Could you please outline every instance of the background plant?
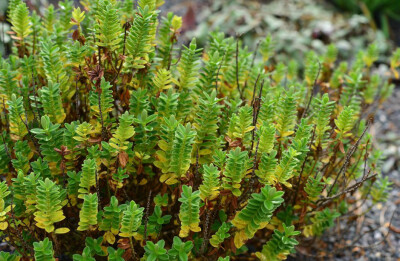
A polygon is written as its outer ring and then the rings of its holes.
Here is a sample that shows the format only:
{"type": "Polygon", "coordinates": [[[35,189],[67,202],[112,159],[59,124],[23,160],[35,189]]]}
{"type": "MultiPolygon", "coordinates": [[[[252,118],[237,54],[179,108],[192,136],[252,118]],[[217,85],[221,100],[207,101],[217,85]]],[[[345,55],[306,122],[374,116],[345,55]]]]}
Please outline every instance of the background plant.
{"type": "Polygon", "coordinates": [[[371,20],[371,24],[376,28],[378,24],[387,36],[389,36],[391,32],[390,23],[389,19],[391,19],[399,21],[400,19],[399,13],[400,9],[400,4],[398,1],[386,0],[372,0],[352,1],[334,0],[333,2],[340,8],[347,11],[354,13],[362,13],[371,20]]]}
{"type": "MultiPolygon", "coordinates": [[[[195,28],[187,31],[183,34],[189,38],[196,37],[200,46],[207,45],[209,30],[218,30],[232,36],[239,34],[247,46],[254,48],[268,34],[274,37],[271,42],[275,47],[276,53],[271,57],[276,63],[284,62],[288,65],[289,60],[294,58],[300,62],[299,66],[303,68],[302,61],[307,51],[311,49],[321,55],[326,52],[328,46],[333,42],[340,51],[339,59],[350,59],[354,57],[359,49],[366,48],[371,41],[378,41],[382,58],[386,52],[389,56],[392,45],[384,31],[379,28],[371,26],[371,18],[360,12],[351,12],[341,9],[335,8],[333,1],[298,0],[286,1],[269,1],[217,0],[205,8],[193,3],[194,14],[188,10],[185,18],[195,22],[186,27],[195,28]]],[[[379,6],[381,2],[387,2],[392,5],[397,5],[398,1],[389,0],[385,1],[358,1],[359,2],[377,2],[379,6]]],[[[357,1],[342,1],[346,3],[353,3],[357,1]]],[[[385,13],[378,11],[377,16],[385,13]]]]}

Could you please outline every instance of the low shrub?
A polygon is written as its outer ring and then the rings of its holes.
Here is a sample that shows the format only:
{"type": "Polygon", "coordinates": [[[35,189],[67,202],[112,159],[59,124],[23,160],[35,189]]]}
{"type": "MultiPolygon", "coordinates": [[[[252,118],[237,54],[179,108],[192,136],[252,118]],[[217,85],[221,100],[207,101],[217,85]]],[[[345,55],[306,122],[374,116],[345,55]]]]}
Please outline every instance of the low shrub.
{"type": "MultiPolygon", "coordinates": [[[[0,184],[0,221],[1,235],[15,251],[0,254],[3,260],[72,258],[76,260],[228,260],[238,255],[254,255],[262,260],[283,260],[306,238],[320,236],[333,225],[335,219],[356,207],[351,196],[378,202],[385,200],[390,183],[379,175],[380,152],[374,150],[368,129],[371,125],[375,108],[390,95],[393,87],[388,76],[373,74],[373,64],[380,58],[375,44],[360,52],[352,64],[336,62],[337,50],[333,44],[322,58],[311,51],[307,53],[303,73],[299,72],[296,62],[274,64],[268,61],[275,55],[272,37],[267,37],[254,52],[242,45],[240,40],[215,32],[210,34],[209,45],[203,50],[197,47],[195,39],[187,46],[176,48],[182,19],[170,13],[159,21],[157,7],[162,4],[159,0],[139,0],[136,7],[132,1],[82,1],[85,12],[68,0],[60,3],[60,10],[50,6],[42,17],[33,12],[21,0],[10,1],[9,14],[14,42],[13,54],[0,62],[1,120],[0,170],[3,180],[0,184]],[[247,245],[257,249],[255,254],[248,250],[247,245]]],[[[397,68],[400,64],[400,50],[391,59],[391,70],[397,76],[397,68]]]]}

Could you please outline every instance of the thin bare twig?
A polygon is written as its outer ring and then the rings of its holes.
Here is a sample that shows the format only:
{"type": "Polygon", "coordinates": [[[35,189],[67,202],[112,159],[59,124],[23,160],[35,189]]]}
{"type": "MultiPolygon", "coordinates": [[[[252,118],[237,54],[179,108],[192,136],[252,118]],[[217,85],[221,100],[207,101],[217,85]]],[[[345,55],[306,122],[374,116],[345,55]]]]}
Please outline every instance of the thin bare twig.
{"type": "Polygon", "coordinates": [[[144,220],[144,241],[147,241],[147,228],[149,215],[150,205],[151,200],[152,190],[150,190],[147,201],[146,210],[144,220]]]}
{"type": "Polygon", "coordinates": [[[14,210],[13,205],[14,207],[14,193],[11,193],[11,201],[10,208],[11,218],[12,222],[17,234],[19,240],[23,245],[24,249],[28,249],[32,257],[34,255],[34,251],[33,247],[27,244],[26,245],[26,241],[23,238],[21,233],[19,230],[17,225],[15,221],[14,210]]]}
{"type": "MultiPolygon", "coordinates": [[[[104,121],[102,112],[101,101],[101,93],[102,91],[100,87],[98,89],[98,103],[99,113],[101,125],[101,135],[103,142],[106,138],[106,134],[104,126],[104,121]]],[[[100,79],[99,80],[100,82],[100,79]]]]}
{"type": "Polygon", "coordinates": [[[253,111],[253,124],[254,128],[252,131],[252,139],[251,144],[250,155],[251,157],[253,149],[255,136],[256,127],[261,106],[261,100],[262,92],[264,84],[264,79],[261,84],[260,90],[259,93],[257,100],[257,103],[254,99],[254,103],[252,103],[253,111]]]}
{"type": "Polygon", "coordinates": [[[304,160],[303,161],[301,169],[298,180],[296,187],[296,190],[294,194],[293,201],[292,205],[294,205],[297,199],[297,197],[301,183],[301,179],[305,168],[305,165],[307,161],[307,159],[311,151],[312,145],[314,141],[316,129],[316,125],[314,125],[314,127],[310,144],[309,145],[309,151],[308,151],[306,156],[304,160]]]}
{"type": "Polygon", "coordinates": [[[217,94],[218,92],[218,84],[219,74],[223,64],[223,60],[225,59],[226,51],[223,56],[222,60],[217,71],[216,79],[215,84],[215,88],[217,94]]]}
{"type": "Polygon", "coordinates": [[[96,191],[98,199],[98,209],[101,210],[101,201],[99,189],[98,178],[97,166],[95,169],[96,188],[96,191]]]}
{"type": "Polygon", "coordinates": [[[236,62],[236,80],[237,88],[239,92],[240,96],[240,99],[243,100],[243,91],[240,87],[239,82],[239,35],[237,35],[236,46],[236,54],[235,58],[236,62]]]}
{"type": "Polygon", "coordinates": [[[209,239],[208,236],[209,222],[211,213],[212,212],[205,208],[206,213],[206,217],[204,227],[203,237],[203,241],[199,252],[201,253],[199,254],[204,254],[205,249],[207,245],[209,239]]]}
{"type": "Polygon", "coordinates": [[[364,136],[369,127],[371,123],[371,120],[368,120],[367,126],[365,128],[363,132],[359,138],[353,146],[351,147],[346,156],[345,161],[335,178],[334,182],[331,186],[327,194],[328,198],[329,197],[331,193],[333,188],[336,184],[338,180],[342,173],[345,173],[350,162],[350,160],[352,156],[357,149],[360,142],[364,136]]]}
{"type": "MultiPolygon", "coordinates": [[[[123,56],[125,56],[126,47],[127,31],[129,29],[130,25],[131,24],[127,23],[124,26],[124,33],[123,50],[123,56]]],[[[123,58],[118,68],[117,73],[111,82],[112,82],[113,85],[114,83],[120,74],[122,68],[123,62],[124,64],[124,60],[123,58]]]]}
{"type": "Polygon", "coordinates": [[[329,197],[329,196],[318,200],[316,204],[320,206],[319,207],[326,205],[326,204],[327,201],[331,201],[343,195],[348,193],[352,193],[360,187],[364,182],[377,176],[377,174],[372,174],[374,175],[367,176],[362,178],[362,180],[351,186],[345,190],[334,195],[329,197]],[[323,205],[319,205],[322,203],[324,203],[323,205]]]}
{"type": "Polygon", "coordinates": [[[255,94],[257,86],[257,84],[259,80],[261,73],[262,72],[260,72],[257,77],[253,87],[253,93],[251,102],[251,106],[253,106],[255,101],[255,94]]]}
{"type": "Polygon", "coordinates": [[[305,109],[299,120],[299,121],[306,116],[310,106],[312,99],[314,95],[315,89],[317,85],[317,83],[321,70],[321,64],[319,60],[318,59],[319,67],[318,72],[316,77],[314,81],[313,87],[311,91],[309,99],[305,109]]]}
{"type": "Polygon", "coordinates": [[[200,185],[201,179],[199,176],[199,149],[197,149],[196,158],[195,168],[194,172],[193,189],[193,190],[197,190],[198,186],[200,185]]]}
{"type": "MultiPolygon", "coordinates": [[[[33,137],[32,136],[31,132],[28,130],[30,129],[28,125],[27,121],[25,121],[23,120],[21,115],[19,115],[21,121],[22,121],[26,128],[28,132],[28,136],[33,143],[40,157],[42,157],[42,156],[39,145],[37,142],[37,140],[33,137]]],[[[25,119],[27,119],[27,116],[25,111],[25,119]]]]}
{"type": "Polygon", "coordinates": [[[257,178],[256,174],[255,176],[255,171],[257,166],[258,158],[258,152],[260,139],[258,139],[254,156],[252,171],[250,180],[249,180],[247,188],[244,193],[240,196],[238,200],[238,205],[240,206],[241,204],[239,203],[247,201],[248,198],[254,190],[254,184],[257,178]]]}
{"type": "MultiPolygon", "coordinates": [[[[257,52],[260,44],[261,42],[262,41],[258,41],[255,49],[253,53],[253,58],[249,69],[249,73],[250,71],[251,73],[254,66],[255,60],[257,56],[257,52]]],[[[244,88],[243,87],[244,91],[247,87],[248,79],[248,76],[245,81],[244,88]]],[[[254,96],[253,97],[254,99],[254,96]]]]}

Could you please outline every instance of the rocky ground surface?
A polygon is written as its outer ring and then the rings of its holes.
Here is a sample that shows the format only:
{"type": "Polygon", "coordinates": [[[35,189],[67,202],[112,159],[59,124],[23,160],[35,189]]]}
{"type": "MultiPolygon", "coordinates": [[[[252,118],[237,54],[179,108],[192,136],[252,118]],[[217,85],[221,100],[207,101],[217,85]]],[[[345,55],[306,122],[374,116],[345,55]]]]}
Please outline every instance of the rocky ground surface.
{"type": "Polygon", "coordinates": [[[367,258],[361,258],[358,260],[400,260],[400,85],[394,91],[392,96],[385,102],[375,116],[375,123],[371,130],[376,140],[375,145],[382,151],[385,158],[382,168],[382,174],[388,177],[392,183],[392,189],[389,195],[388,201],[384,204],[380,205],[380,209],[376,207],[371,210],[366,216],[366,223],[367,227],[381,226],[372,233],[367,234],[360,242],[364,243],[367,258]],[[376,248],[371,248],[370,246],[380,242],[376,248]]]}

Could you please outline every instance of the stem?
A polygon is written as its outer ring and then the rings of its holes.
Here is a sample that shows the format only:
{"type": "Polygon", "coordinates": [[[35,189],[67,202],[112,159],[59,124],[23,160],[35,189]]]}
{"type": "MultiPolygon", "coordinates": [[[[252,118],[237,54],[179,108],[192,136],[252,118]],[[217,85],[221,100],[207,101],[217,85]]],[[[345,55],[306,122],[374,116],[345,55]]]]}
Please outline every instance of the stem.
{"type": "MultiPolygon", "coordinates": [[[[250,152],[250,156],[252,155],[254,144],[255,135],[256,127],[258,119],[259,112],[261,107],[261,100],[262,92],[264,84],[264,79],[261,84],[261,85],[258,98],[256,103],[256,99],[253,97],[252,105],[253,109],[253,126],[255,127],[252,131],[252,139],[250,152]]],[[[258,77],[254,87],[254,89],[253,96],[256,90],[256,86],[258,79],[258,77]]]]}
{"type": "Polygon", "coordinates": [[[136,252],[135,252],[133,243],[132,236],[130,236],[129,239],[130,245],[132,252],[132,259],[135,260],[136,256],[136,252]]]}
{"type": "Polygon", "coordinates": [[[201,181],[201,177],[199,177],[198,168],[199,170],[199,150],[197,147],[196,160],[196,161],[194,173],[194,179],[193,183],[194,181],[193,188],[195,190],[197,190],[199,185],[200,185],[201,181]]]}
{"type": "MultiPolygon", "coordinates": [[[[114,85],[114,83],[118,77],[121,71],[123,63],[124,63],[124,59],[123,59],[120,64],[118,68],[117,73],[113,80],[112,81],[112,85],[114,85]]],[[[123,56],[125,55],[126,47],[127,30],[127,26],[125,26],[124,37],[123,52],[123,56]]]]}
{"type": "Polygon", "coordinates": [[[105,140],[106,139],[106,135],[104,127],[104,121],[102,112],[101,103],[101,90],[99,87],[98,92],[98,102],[99,112],[101,124],[101,128],[102,140],[105,140]]]}
{"type": "Polygon", "coordinates": [[[254,190],[254,184],[257,179],[255,172],[257,166],[258,158],[258,152],[260,139],[258,139],[254,156],[253,165],[251,176],[247,188],[243,194],[239,197],[238,202],[238,206],[242,205],[241,204],[241,202],[246,202],[251,194],[254,190]]]}
{"type": "Polygon", "coordinates": [[[328,198],[329,197],[331,193],[333,188],[336,184],[338,180],[339,176],[341,176],[342,173],[346,172],[348,165],[350,162],[351,157],[355,151],[356,151],[361,140],[365,134],[369,127],[371,123],[371,121],[369,120],[366,127],[363,132],[359,138],[353,146],[347,153],[345,161],[335,179],[327,194],[328,198]]]}
{"type": "MultiPolygon", "coordinates": [[[[256,45],[256,47],[253,53],[253,56],[251,64],[249,69],[249,73],[251,73],[254,66],[255,61],[257,56],[257,52],[260,44],[261,42],[262,41],[258,41],[256,45]]],[[[246,77],[246,81],[245,82],[244,87],[243,89],[245,90],[247,88],[248,78],[249,77],[246,77]]],[[[254,92],[253,94],[253,99],[254,97],[254,92]]]]}
{"type": "Polygon", "coordinates": [[[239,82],[239,38],[237,38],[236,45],[236,58],[235,56],[236,60],[236,80],[237,88],[239,92],[240,96],[240,99],[243,100],[243,90],[240,89],[239,82]]]}
{"type": "Polygon", "coordinates": [[[144,241],[147,241],[147,227],[149,214],[150,204],[151,199],[152,191],[150,190],[147,201],[146,211],[144,219],[144,241]]]}
{"type": "Polygon", "coordinates": [[[56,255],[60,252],[59,249],[59,243],[57,239],[57,237],[54,231],[51,233],[50,234],[52,239],[54,243],[54,247],[55,255],[58,256],[56,255]]]}
{"type": "MultiPolygon", "coordinates": [[[[79,119],[79,97],[78,80],[78,76],[76,76],[75,87],[75,103],[76,117],[78,121],[79,119]]],[[[79,68],[80,70],[80,65],[79,68]]],[[[35,100],[36,102],[36,99],[35,100]]]]}
{"type": "Polygon", "coordinates": [[[223,64],[224,59],[226,54],[226,52],[225,52],[221,61],[221,64],[220,64],[218,69],[217,72],[215,84],[215,88],[217,95],[218,93],[218,80],[220,71],[223,64]]]}
{"type": "Polygon", "coordinates": [[[32,53],[33,57],[35,54],[35,48],[36,44],[35,46],[36,42],[36,29],[33,34],[33,40],[32,53]]]}
{"type": "Polygon", "coordinates": [[[95,170],[96,186],[96,191],[98,199],[98,208],[100,212],[101,209],[101,201],[99,189],[98,178],[97,166],[95,166],[95,170]]]}
{"type": "MultiPolygon", "coordinates": [[[[167,70],[170,70],[171,65],[172,61],[172,54],[174,43],[174,41],[172,41],[171,46],[169,50],[168,57],[168,63],[167,70]]],[[[175,33],[172,35],[175,36],[175,33]]],[[[172,38],[173,37],[169,38],[172,39],[172,38]]]]}
{"type": "Polygon", "coordinates": [[[11,215],[11,219],[17,234],[17,236],[19,240],[23,245],[24,249],[28,249],[29,250],[32,257],[34,256],[34,251],[32,246],[27,245],[20,232],[17,226],[15,221],[13,205],[14,205],[14,193],[11,193],[11,202],[10,207],[11,207],[10,211],[11,215]]]}
{"type": "Polygon", "coordinates": [[[294,194],[292,205],[295,205],[301,182],[301,180],[305,167],[305,165],[307,161],[307,159],[311,150],[312,145],[314,141],[316,128],[316,125],[314,125],[314,127],[311,141],[309,145],[309,151],[306,156],[302,164],[302,165],[298,180],[296,187],[296,190],[294,194]]]}
{"type": "MultiPolygon", "coordinates": [[[[21,115],[19,115],[21,121],[22,121],[26,128],[28,132],[28,136],[29,138],[33,143],[34,144],[37,151],[38,152],[40,157],[42,157],[42,156],[39,145],[37,142],[37,140],[33,138],[31,132],[29,131],[29,127],[27,121],[25,121],[23,120],[21,115]]],[[[25,111],[25,119],[27,119],[27,116],[25,111]]]]}
{"type": "Polygon", "coordinates": [[[313,87],[311,93],[306,107],[302,115],[299,120],[300,123],[301,119],[305,117],[306,116],[311,103],[312,99],[314,95],[315,90],[317,83],[317,81],[319,77],[321,70],[321,64],[319,60],[318,59],[319,67],[318,72],[316,77],[314,81],[313,87]]]}

